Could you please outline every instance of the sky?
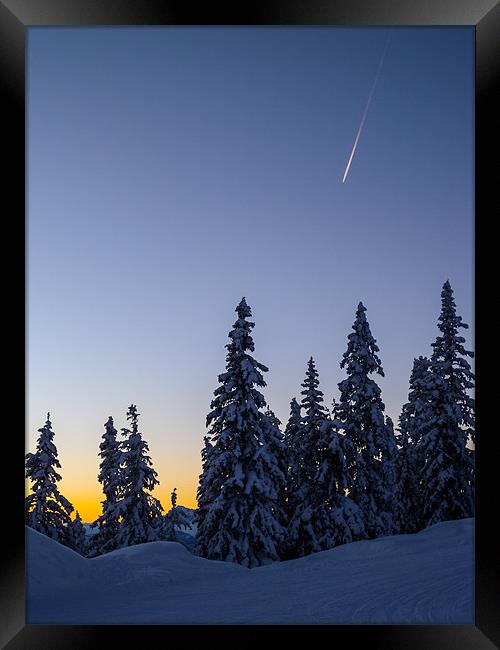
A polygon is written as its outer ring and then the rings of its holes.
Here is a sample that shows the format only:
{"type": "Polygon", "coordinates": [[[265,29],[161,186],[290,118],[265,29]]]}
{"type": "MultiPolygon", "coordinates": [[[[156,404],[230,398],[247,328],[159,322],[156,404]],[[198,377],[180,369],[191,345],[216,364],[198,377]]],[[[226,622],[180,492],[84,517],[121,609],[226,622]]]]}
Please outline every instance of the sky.
{"type": "Polygon", "coordinates": [[[171,490],[177,486],[178,503],[194,508],[207,412],[225,362],[227,335],[236,319],[235,307],[244,295],[253,311],[255,358],[269,367],[265,398],[281,420],[287,422],[290,398],[299,396],[308,358],[314,355],[328,406],[345,375],[340,366],[359,300],[364,303],[386,376],[378,379],[387,413],[396,421],[408,392],[408,381],[414,357],[429,354],[436,335],[442,283],[450,279],[460,315],[471,327],[464,335],[473,350],[474,28],[345,28],[341,27],[219,28],[33,28],[28,28],[27,107],[27,450],[32,451],[49,410],[62,469],[60,489],[87,522],[99,515],[102,492],[97,480],[99,443],[109,414],[118,429],[125,426],[128,405],[135,403],[160,483],[154,493],[167,508],[171,490]],[[342,179],[387,39],[389,45],[345,184],[342,179]]]}

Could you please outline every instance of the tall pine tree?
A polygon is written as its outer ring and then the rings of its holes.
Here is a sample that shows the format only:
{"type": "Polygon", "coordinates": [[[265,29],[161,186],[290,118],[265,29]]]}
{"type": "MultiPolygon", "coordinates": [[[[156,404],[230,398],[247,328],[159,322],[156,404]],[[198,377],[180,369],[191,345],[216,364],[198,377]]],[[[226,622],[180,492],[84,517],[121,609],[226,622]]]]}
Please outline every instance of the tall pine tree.
{"type": "Polygon", "coordinates": [[[73,505],[59,492],[57,484],[62,478],[55,468],[61,468],[56,447],[53,441],[54,435],[50,418],[49,412],[44,426],[38,430],[40,433],[35,454],[30,453],[26,454],[26,477],[32,482],[32,493],[25,498],[25,521],[28,526],[63,544],[72,546],[72,523],[70,515],[73,510],[73,505]]]}
{"type": "Polygon", "coordinates": [[[160,537],[160,531],[163,520],[162,507],[160,502],[150,493],[159,482],[150,457],[148,453],[149,447],[139,430],[137,407],[133,404],[128,408],[127,417],[131,428],[122,428],[122,434],[127,438],[121,443],[123,451],[119,501],[116,506],[116,513],[120,521],[114,544],[115,548],[119,548],[152,541],[157,541],[160,537]]]}
{"type": "Polygon", "coordinates": [[[459,329],[468,327],[457,314],[451,284],[446,280],[441,293],[441,311],[438,321],[438,328],[441,333],[433,344],[433,353],[431,359],[432,383],[432,419],[428,430],[423,437],[421,443],[425,461],[422,477],[423,481],[424,521],[427,526],[442,521],[474,516],[474,478],[473,455],[467,445],[474,437],[474,401],[468,392],[474,387],[474,377],[466,357],[472,357],[473,353],[464,348],[465,339],[459,335],[459,329]]]}
{"type": "Polygon", "coordinates": [[[361,509],[366,534],[371,538],[394,533],[395,528],[392,516],[393,491],[394,487],[392,483],[386,484],[387,477],[393,475],[389,465],[394,462],[395,444],[394,433],[390,424],[386,422],[380,388],[370,375],[374,373],[385,376],[377,353],[379,349],[373,337],[365,314],[366,309],[360,301],[358,306],[352,332],[348,337],[348,346],[341,363],[341,368],[346,368],[347,378],[339,383],[340,399],[336,416],[335,426],[344,433],[347,470],[350,478],[349,495],[361,509]]]}
{"type": "Polygon", "coordinates": [[[105,430],[100,447],[99,455],[102,459],[99,468],[98,480],[101,484],[105,498],[102,502],[102,514],[92,525],[98,527],[98,532],[92,537],[90,554],[94,555],[108,552],[114,549],[119,525],[119,514],[117,506],[122,493],[121,476],[121,465],[123,457],[120,443],[117,439],[117,431],[114,426],[113,419],[110,415],[104,426],[105,430]]]}
{"type": "Polygon", "coordinates": [[[267,403],[259,389],[266,385],[262,374],[268,368],[255,360],[249,353],[255,351],[251,332],[255,324],[246,319],[251,318],[251,310],[244,297],[236,308],[238,317],[229,335],[230,341],[227,345],[226,371],[219,376],[220,386],[215,390],[210,412],[207,417],[211,448],[206,457],[200,484],[203,502],[199,504],[202,511],[197,532],[197,552],[210,559],[233,561],[248,567],[253,567],[279,559],[278,550],[284,531],[276,513],[281,475],[278,461],[269,444],[268,433],[268,420],[263,411],[267,403]],[[208,489],[207,476],[211,481],[208,489]]]}

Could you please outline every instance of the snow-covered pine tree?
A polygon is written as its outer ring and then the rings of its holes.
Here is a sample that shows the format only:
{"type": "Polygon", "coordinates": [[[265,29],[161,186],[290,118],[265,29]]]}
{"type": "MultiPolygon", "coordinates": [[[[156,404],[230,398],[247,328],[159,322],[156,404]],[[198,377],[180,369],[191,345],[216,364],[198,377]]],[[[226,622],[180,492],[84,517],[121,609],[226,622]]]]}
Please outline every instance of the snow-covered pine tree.
{"type": "Polygon", "coordinates": [[[394,516],[396,480],[396,466],[397,446],[393,421],[389,416],[385,416],[385,429],[377,429],[375,439],[375,443],[379,452],[378,458],[381,475],[382,480],[378,482],[377,486],[376,499],[378,506],[383,529],[383,535],[394,535],[399,533],[399,527],[397,521],[394,516]]]}
{"type": "MultiPolygon", "coordinates": [[[[199,481],[197,491],[197,503],[198,505],[195,516],[198,531],[203,528],[203,522],[211,504],[215,499],[218,493],[217,491],[220,486],[220,481],[222,477],[216,475],[213,468],[210,464],[211,452],[213,448],[209,436],[204,436],[204,447],[201,452],[202,466],[202,471],[199,477],[199,481]]],[[[207,557],[208,550],[206,546],[207,539],[205,535],[200,536],[198,533],[195,551],[202,557],[207,557]]]]}
{"type": "Polygon", "coordinates": [[[26,458],[26,477],[32,482],[32,493],[25,498],[25,523],[32,528],[65,545],[71,546],[72,540],[72,524],[70,514],[73,510],[73,505],[58,491],[57,483],[62,479],[56,469],[61,467],[56,446],[53,441],[54,435],[50,418],[49,412],[43,428],[37,429],[40,433],[35,453],[27,453],[26,458]]]}
{"type": "Polygon", "coordinates": [[[159,482],[150,457],[148,453],[149,447],[139,431],[137,407],[132,404],[128,410],[127,415],[131,428],[122,428],[122,435],[126,438],[122,443],[122,469],[120,475],[120,492],[116,510],[120,523],[115,539],[115,549],[142,543],[158,540],[163,519],[163,509],[159,500],[149,494],[159,482]]]}
{"type": "Polygon", "coordinates": [[[87,556],[87,541],[84,527],[80,516],[78,510],[72,523],[72,541],[71,545],[73,549],[83,556],[87,556]]]}
{"type": "Polygon", "coordinates": [[[119,513],[117,505],[120,499],[122,490],[121,479],[121,465],[123,457],[120,443],[117,439],[117,433],[112,416],[110,416],[104,425],[105,429],[100,446],[99,455],[102,459],[99,468],[98,480],[101,484],[105,498],[102,502],[102,513],[91,526],[98,527],[98,531],[91,539],[89,551],[89,555],[97,555],[114,550],[119,524],[119,513]]]}
{"type": "Polygon", "coordinates": [[[182,528],[189,529],[191,528],[191,524],[184,512],[181,509],[177,508],[177,499],[176,488],[174,488],[171,494],[171,508],[163,518],[162,526],[160,534],[160,539],[167,541],[177,541],[176,530],[182,528]]]}
{"type": "Polygon", "coordinates": [[[474,515],[474,478],[473,455],[466,444],[474,438],[474,401],[468,393],[474,386],[474,377],[466,357],[472,357],[473,353],[464,348],[465,339],[459,335],[459,329],[468,327],[457,314],[451,284],[446,280],[441,293],[442,305],[438,325],[441,334],[432,345],[433,351],[431,362],[433,396],[432,401],[433,418],[431,427],[421,441],[425,461],[422,478],[423,482],[424,520],[426,526],[442,521],[470,517],[474,515]]]}
{"type": "Polygon", "coordinates": [[[369,538],[392,534],[394,530],[391,514],[394,486],[385,484],[386,477],[390,474],[389,465],[394,459],[395,442],[393,428],[386,423],[380,387],[369,375],[375,373],[384,376],[381,362],[377,354],[379,349],[373,337],[365,314],[366,309],[360,301],[358,306],[352,332],[348,337],[348,346],[340,365],[347,370],[347,378],[339,383],[340,399],[336,415],[335,425],[345,436],[344,446],[346,455],[347,469],[350,478],[349,495],[362,511],[365,531],[369,538]]]}
{"type": "Polygon", "coordinates": [[[423,514],[422,475],[424,459],[422,448],[422,440],[425,434],[429,431],[433,417],[431,408],[433,379],[428,358],[421,356],[414,359],[409,385],[408,402],[403,406],[399,421],[399,430],[400,434],[397,439],[398,447],[396,458],[395,518],[402,533],[415,533],[424,527],[423,514]]]}
{"type": "Polygon", "coordinates": [[[278,550],[284,533],[281,523],[275,515],[281,477],[279,464],[268,443],[268,419],[263,412],[267,402],[257,388],[266,386],[262,373],[268,368],[255,360],[249,353],[255,351],[251,332],[255,324],[247,320],[252,315],[244,297],[236,308],[238,317],[229,335],[230,341],[227,345],[226,371],[219,376],[220,386],[215,390],[210,412],[207,417],[211,448],[200,481],[203,491],[202,515],[199,521],[196,552],[210,559],[233,561],[248,567],[258,566],[279,559],[278,550]]]}
{"type": "MultiPolygon", "coordinates": [[[[301,407],[294,396],[290,402],[290,414],[285,428],[283,440],[285,447],[285,454],[287,466],[285,493],[286,491],[285,510],[286,529],[288,528],[292,507],[292,501],[289,496],[296,490],[297,477],[299,472],[299,468],[294,466],[295,460],[300,458],[301,451],[299,447],[301,443],[300,430],[302,420],[301,407]]],[[[292,549],[289,543],[288,535],[285,535],[280,554],[283,559],[292,557],[292,549]]]]}
{"type": "Polygon", "coordinates": [[[416,456],[416,448],[404,432],[400,432],[396,439],[397,447],[395,467],[396,481],[394,499],[394,519],[400,533],[416,533],[421,529],[422,509],[420,486],[417,469],[416,456]]]}
{"type": "Polygon", "coordinates": [[[318,467],[314,482],[315,489],[313,493],[314,505],[314,515],[312,524],[315,528],[320,550],[326,550],[332,547],[366,537],[362,514],[356,503],[345,494],[350,483],[345,459],[344,440],[337,428],[335,421],[337,406],[334,401],[332,407],[332,418],[327,418],[321,423],[318,445],[318,467]]]}
{"type": "Polygon", "coordinates": [[[285,444],[288,449],[292,448],[295,443],[301,423],[301,407],[294,396],[290,402],[290,414],[284,433],[284,440],[285,444]]]}
{"type": "Polygon", "coordinates": [[[267,408],[264,413],[267,420],[267,424],[264,428],[265,435],[264,444],[268,449],[270,455],[276,459],[275,485],[277,496],[275,504],[271,506],[276,518],[281,524],[285,530],[287,523],[287,493],[286,493],[288,469],[288,459],[287,448],[284,441],[284,435],[281,429],[282,423],[271,409],[267,408]]]}
{"type": "Polygon", "coordinates": [[[305,380],[303,384],[301,407],[304,413],[290,447],[290,464],[288,488],[288,506],[289,518],[286,557],[299,557],[322,550],[321,541],[324,536],[324,528],[327,524],[324,520],[324,516],[319,516],[316,510],[317,504],[315,492],[317,488],[315,481],[319,467],[319,453],[321,429],[328,415],[323,405],[323,394],[319,387],[318,373],[312,356],[308,362],[305,380]]]}

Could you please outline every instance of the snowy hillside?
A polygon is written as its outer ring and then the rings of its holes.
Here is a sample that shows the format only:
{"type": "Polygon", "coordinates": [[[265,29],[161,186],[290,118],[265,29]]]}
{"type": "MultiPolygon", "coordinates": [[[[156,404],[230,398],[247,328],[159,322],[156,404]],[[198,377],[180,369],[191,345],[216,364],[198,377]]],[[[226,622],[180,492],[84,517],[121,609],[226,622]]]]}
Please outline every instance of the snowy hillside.
{"type": "Polygon", "coordinates": [[[180,543],[156,542],[123,549],[92,559],[86,559],[31,529],[27,528],[27,622],[53,624],[164,624],[179,623],[183,624],[338,623],[402,623],[467,624],[473,622],[473,519],[439,523],[415,535],[403,535],[353,543],[296,560],[250,569],[234,564],[207,560],[191,555],[180,543]]]}

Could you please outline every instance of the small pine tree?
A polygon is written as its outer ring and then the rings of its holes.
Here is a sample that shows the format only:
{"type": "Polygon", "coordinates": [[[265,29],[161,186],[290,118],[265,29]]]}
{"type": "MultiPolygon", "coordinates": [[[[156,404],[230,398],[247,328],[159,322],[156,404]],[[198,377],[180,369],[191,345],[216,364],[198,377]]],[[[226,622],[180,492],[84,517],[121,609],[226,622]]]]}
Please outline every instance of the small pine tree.
{"type": "Polygon", "coordinates": [[[284,437],[285,444],[290,447],[293,446],[293,442],[298,434],[298,431],[300,427],[301,419],[301,407],[294,396],[290,402],[290,413],[289,418],[287,424],[285,428],[284,437]]]}
{"type": "MultiPolygon", "coordinates": [[[[286,472],[286,483],[285,490],[286,494],[285,507],[285,511],[287,522],[291,514],[291,508],[290,495],[293,491],[292,480],[292,466],[294,458],[298,458],[298,446],[300,443],[301,407],[294,396],[290,402],[290,413],[288,421],[285,428],[283,439],[285,448],[286,472]]],[[[282,553],[283,558],[287,555],[287,540],[285,537],[284,542],[284,547],[282,553]]]]}
{"type": "Polygon", "coordinates": [[[379,349],[373,337],[365,314],[366,309],[360,301],[357,311],[352,333],[348,337],[348,346],[341,363],[341,368],[346,368],[347,378],[339,383],[340,399],[337,411],[335,425],[345,436],[345,449],[348,473],[350,477],[349,495],[361,509],[366,534],[371,538],[394,533],[395,528],[391,515],[393,495],[393,484],[386,484],[387,477],[393,475],[389,465],[394,461],[395,444],[394,433],[391,426],[385,420],[380,388],[369,375],[374,373],[385,376],[377,353],[379,349]]]}
{"type": "MultiPolygon", "coordinates": [[[[199,477],[199,482],[197,490],[197,503],[198,505],[195,516],[198,531],[203,528],[203,523],[208,512],[211,504],[216,499],[221,477],[216,475],[215,466],[210,464],[211,454],[213,447],[208,436],[204,436],[204,447],[201,452],[202,466],[202,471],[199,477]]],[[[206,536],[197,534],[196,552],[203,557],[207,557],[208,549],[205,543],[208,541],[206,536]]]]}
{"type": "Polygon", "coordinates": [[[50,413],[48,413],[45,425],[38,430],[40,433],[35,454],[30,453],[26,454],[26,477],[32,482],[32,493],[25,498],[25,521],[28,526],[63,544],[71,546],[72,542],[72,524],[70,515],[73,510],[73,505],[58,491],[57,483],[62,479],[55,468],[61,468],[56,447],[53,441],[54,435],[50,418],[50,413]]]}
{"type": "Polygon", "coordinates": [[[288,493],[290,478],[289,473],[291,468],[290,466],[293,459],[295,446],[300,443],[300,428],[302,419],[301,412],[301,407],[294,396],[290,402],[290,414],[284,431],[283,440],[285,446],[285,450],[287,463],[287,491],[288,493]]]}
{"type": "Polygon", "coordinates": [[[120,486],[121,493],[116,509],[120,521],[114,546],[120,548],[142,543],[158,540],[163,519],[161,502],[149,493],[159,482],[150,457],[148,454],[149,448],[138,428],[138,414],[136,406],[132,404],[128,409],[127,418],[130,422],[131,429],[123,428],[122,433],[126,438],[122,443],[123,454],[122,459],[123,466],[121,471],[120,486]]]}
{"type": "Polygon", "coordinates": [[[467,445],[470,440],[474,440],[474,401],[467,392],[474,388],[474,376],[465,357],[472,357],[473,353],[464,348],[465,339],[459,335],[459,329],[468,327],[456,313],[456,307],[450,282],[446,280],[441,293],[442,307],[437,326],[441,333],[433,344],[433,353],[431,359],[432,383],[432,406],[433,416],[430,425],[421,442],[425,462],[422,475],[423,483],[424,521],[427,526],[443,521],[474,516],[474,478],[473,455],[467,445]]]}
{"type": "Polygon", "coordinates": [[[394,504],[394,519],[400,533],[417,533],[421,528],[420,522],[422,518],[420,486],[416,463],[416,449],[407,435],[402,432],[397,437],[397,449],[395,463],[396,480],[394,504]]]}
{"type": "Polygon", "coordinates": [[[183,511],[177,507],[177,499],[176,488],[174,488],[171,494],[171,503],[172,507],[169,511],[163,518],[162,528],[160,534],[160,538],[165,541],[177,541],[176,530],[181,528],[190,529],[191,525],[187,517],[183,511]]]}
{"type": "Polygon", "coordinates": [[[275,467],[274,483],[276,491],[276,498],[271,504],[271,509],[277,521],[279,521],[284,531],[287,524],[287,506],[286,502],[287,496],[286,490],[288,469],[288,461],[287,448],[284,441],[284,435],[281,429],[282,423],[271,409],[267,408],[264,413],[265,418],[264,435],[264,444],[267,448],[271,457],[275,459],[274,467],[275,467]]]}
{"type": "Polygon", "coordinates": [[[397,521],[394,516],[396,480],[397,482],[396,471],[397,445],[393,421],[389,416],[385,416],[385,427],[378,429],[375,438],[375,443],[378,449],[379,471],[381,480],[377,482],[376,500],[382,525],[383,535],[394,535],[400,532],[397,521]]]}
{"type": "Polygon", "coordinates": [[[423,514],[422,476],[424,460],[422,449],[422,440],[429,430],[432,419],[431,405],[432,401],[432,378],[430,360],[425,357],[421,356],[414,359],[410,380],[408,402],[403,406],[399,421],[399,427],[398,448],[396,458],[395,517],[401,533],[416,533],[424,527],[423,514]]]}
{"type": "Polygon", "coordinates": [[[267,403],[257,388],[266,386],[262,373],[269,369],[257,361],[248,353],[255,351],[251,332],[255,324],[247,320],[252,315],[244,297],[236,308],[238,318],[229,334],[230,341],[227,345],[226,371],[219,376],[220,386],[216,389],[207,420],[211,447],[205,462],[198,493],[204,501],[199,503],[200,513],[196,552],[210,559],[233,561],[248,567],[253,567],[279,559],[278,551],[284,531],[276,513],[279,490],[280,472],[277,459],[268,443],[269,422],[262,410],[267,403]]]}
{"type": "Polygon", "coordinates": [[[314,492],[317,534],[320,550],[326,550],[366,536],[362,514],[356,503],[345,494],[350,482],[345,459],[344,440],[335,424],[335,416],[337,407],[334,401],[332,412],[332,419],[326,418],[321,426],[318,444],[318,468],[314,483],[316,487],[314,492]]]}
{"type": "Polygon", "coordinates": [[[72,543],[71,545],[73,549],[83,556],[87,556],[87,541],[84,527],[80,516],[77,510],[75,518],[72,523],[72,543]]]}
{"type": "Polygon", "coordinates": [[[321,540],[322,532],[317,529],[322,523],[315,510],[316,503],[315,494],[316,486],[314,482],[318,471],[321,428],[328,415],[323,405],[323,394],[319,387],[318,373],[312,356],[308,363],[305,379],[303,383],[301,407],[305,414],[296,428],[294,436],[290,436],[290,464],[288,490],[288,502],[289,520],[287,540],[287,557],[299,557],[321,550],[321,540]]]}
{"type": "Polygon", "coordinates": [[[99,468],[98,480],[101,484],[105,498],[102,502],[102,515],[91,525],[98,528],[98,532],[92,537],[90,555],[102,554],[113,550],[119,526],[119,513],[117,505],[122,494],[121,475],[121,465],[123,458],[121,446],[117,438],[117,431],[114,426],[113,419],[111,415],[104,425],[105,429],[100,446],[99,455],[102,459],[99,468]]]}

